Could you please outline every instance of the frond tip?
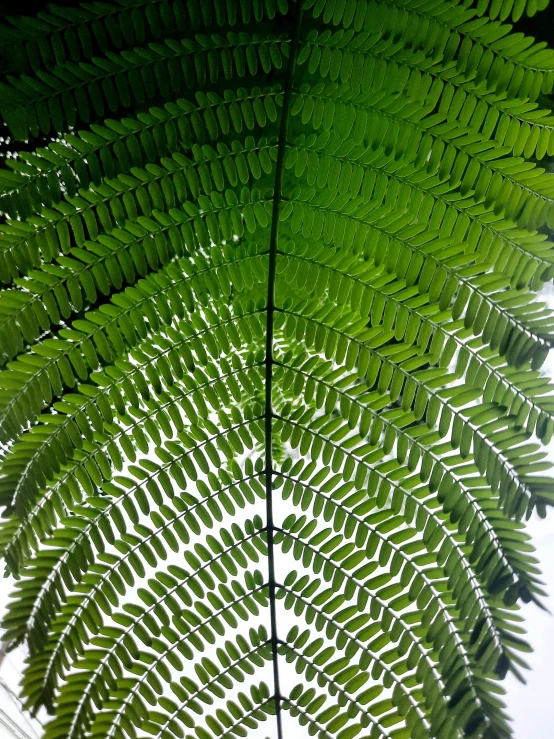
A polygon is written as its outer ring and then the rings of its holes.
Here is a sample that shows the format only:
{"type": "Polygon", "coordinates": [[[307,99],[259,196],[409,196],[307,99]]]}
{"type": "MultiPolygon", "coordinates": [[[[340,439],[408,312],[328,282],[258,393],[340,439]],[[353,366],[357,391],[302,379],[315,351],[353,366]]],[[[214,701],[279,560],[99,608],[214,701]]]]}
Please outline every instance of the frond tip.
{"type": "Polygon", "coordinates": [[[5,54],[0,106],[11,152],[0,171],[0,364],[1,505],[0,552],[17,583],[3,623],[7,642],[29,646],[21,695],[30,711],[49,710],[45,739],[276,737],[307,735],[335,739],[506,739],[511,735],[498,680],[524,669],[526,645],[518,605],[542,597],[540,571],[521,521],[554,501],[544,447],[554,434],[554,402],[550,382],[540,370],[554,338],[554,316],[536,294],[554,275],[554,247],[545,234],[554,223],[554,178],[539,161],[554,154],[554,116],[538,106],[554,86],[554,53],[504,23],[542,9],[542,2],[367,0],[114,0],[8,19],[0,34],[5,54]]]}

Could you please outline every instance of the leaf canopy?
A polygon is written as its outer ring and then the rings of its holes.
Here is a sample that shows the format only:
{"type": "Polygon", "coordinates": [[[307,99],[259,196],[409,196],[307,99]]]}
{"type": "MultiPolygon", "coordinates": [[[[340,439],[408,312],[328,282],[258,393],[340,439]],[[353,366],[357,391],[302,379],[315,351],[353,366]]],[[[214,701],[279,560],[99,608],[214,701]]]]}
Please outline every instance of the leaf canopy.
{"type": "Polygon", "coordinates": [[[513,30],[510,22],[545,7],[542,0],[120,0],[49,7],[34,17],[8,18],[0,31],[4,60],[0,105],[11,154],[0,169],[0,331],[1,549],[8,572],[18,577],[4,626],[9,644],[30,647],[22,691],[27,708],[51,712],[44,739],[286,736],[299,729],[323,739],[438,739],[510,737],[499,679],[522,668],[527,647],[517,606],[542,596],[539,570],[522,521],[554,501],[544,448],[554,432],[554,401],[549,380],[540,370],[554,337],[554,317],[536,294],[554,275],[554,178],[540,163],[554,154],[554,116],[542,106],[554,85],[554,51],[513,30]]]}

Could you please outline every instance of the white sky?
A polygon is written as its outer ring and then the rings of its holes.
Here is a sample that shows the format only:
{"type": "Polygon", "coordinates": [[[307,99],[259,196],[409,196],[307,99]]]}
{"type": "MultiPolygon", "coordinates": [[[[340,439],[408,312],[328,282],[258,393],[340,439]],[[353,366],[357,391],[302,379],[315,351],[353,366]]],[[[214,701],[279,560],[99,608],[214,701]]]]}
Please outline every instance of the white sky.
{"type": "MultiPolygon", "coordinates": [[[[531,604],[524,609],[528,639],[535,651],[526,657],[531,669],[526,675],[527,684],[523,685],[516,680],[511,678],[506,680],[508,710],[514,721],[514,739],[551,739],[554,735],[554,616],[531,604]]],[[[533,536],[543,572],[543,577],[549,597],[545,604],[554,615],[554,516],[552,511],[546,520],[533,520],[530,524],[529,531],[533,536]]]]}
{"type": "MultiPolygon", "coordinates": [[[[528,639],[535,651],[526,657],[531,669],[526,675],[528,684],[524,685],[509,677],[505,682],[508,711],[514,722],[514,739],[552,739],[554,735],[554,616],[531,604],[524,609],[528,639]]],[[[554,615],[554,511],[545,520],[533,519],[529,522],[529,531],[532,535],[543,572],[545,588],[550,595],[545,604],[554,615]]],[[[22,664],[22,653],[16,652],[7,656],[0,668],[0,679],[16,690],[22,664]]],[[[0,708],[22,725],[22,718],[17,716],[17,707],[7,695],[0,684],[0,708]]],[[[4,612],[11,586],[10,580],[0,579],[0,615],[4,612]]],[[[308,739],[307,729],[301,729],[295,721],[294,733],[295,739],[308,739]]],[[[14,735],[0,722],[0,739],[13,739],[14,735]]],[[[35,725],[38,734],[26,725],[27,736],[34,738],[40,736],[40,727],[35,725]]],[[[269,722],[261,729],[271,736],[269,722]]],[[[286,716],[288,728],[292,729],[290,717],[286,716]]],[[[554,355],[549,363],[554,372],[554,355]]],[[[554,442],[550,451],[554,461],[554,442]]],[[[284,629],[283,634],[289,629],[284,629]]]]}
{"type": "MultiPolygon", "coordinates": [[[[531,669],[525,675],[527,682],[525,686],[510,676],[503,684],[507,690],[506,701],[509,715],[513,718],[514,739],[554,739],[554,616],[531,604],[524,607],[523,613],[526,619],[527,638],[534,649],[533,653],[525,657],[531,669]]],[[[0,668],[0,739],[24,738],[37,739],[40,735],[40,726],[35,723],[34,730],[18,712],[17,706],[2,686],[2,681],[16,691],[24,656],[19,650],[5,658],[0,668]],[[26,733],[14,733],[2,724],[2,712],[13,718],[26,733]]],[[[554,615],[554,511],[550,511],[546,520],[535,518],[528,523],[528,531],[533,537],[537,556],[540,561],[546,590],[550,595],[544,603],[554,615]]],[[[294,739],[309,739],[307,729],[299,727],[296,721],[285,714],[285,735],[290,736],[293,731],[294,739]]],[[[0,574],[0,618],[4,611],[11,588],[11,581],[2,579],[0,574]]],[[[259,727],[264,736],[273,736],[273,722],[269,721],[259,727]]],[[[554,286],[550,286],[545,296],[550,306],[554,309],[554,286]]],[[[544,369],[554,377],[554,351],[544,369]]],[[[280,631],[283,638],[292,624],[286,624],[280,631]]],[[[554,462],[554,440],[550,448],[550,457],[554,462]]],[[[286,674],[286,681],[296,677],[292,674],[286,674]]]]}
{"type": "MultiPolygon", "coordinates": [[[[505,682],[507,693],[506,699],[508,710],[514,721],[514,739],[552,739],[554,735],[554,614],[554,583],[554,511],[550,510],[545,521],[535,517],[528,522],[528,532],[532,535],[537,557],[540,561],[545,589],[550,596],[543,603],[552,613],[546,613],[531,603],[524,607],[523,613],[529,641],[535,651],[525,658],[531,669],[526,674],[527,684],[525,685],[510,677],[505,682]]],[[[543,294],[550,308],[554,308],[554,287],[550,284],[544,288],[543,294]]],[[[554,377],[554,352],[551,353],[544,366],[544,370],[554,377]]],[[[549,458],[554,462],[554,441],[550,443],[549,458]]]]}

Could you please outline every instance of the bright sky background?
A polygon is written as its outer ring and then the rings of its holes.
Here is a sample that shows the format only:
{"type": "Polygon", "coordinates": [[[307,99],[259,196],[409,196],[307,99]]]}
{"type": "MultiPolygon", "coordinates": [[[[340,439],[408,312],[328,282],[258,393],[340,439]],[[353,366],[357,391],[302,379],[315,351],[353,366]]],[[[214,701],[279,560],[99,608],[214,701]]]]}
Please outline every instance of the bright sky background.
{"type": "MultiPolygon", "coordinates": [[[[527,638],[535,651],[526,657],[531,669],[526,673],[527,685],[522,684],[510,676],[505,682],[507,693],[506,700],[508,711],[514,722],[514,739],[553,739],[554,735],[554,547],[554,511],[550,511],[546,521],[535,518],[528,523],[528,531],[533,537],[537,556],[540,561],[546,590],[550,594],[544,605],[553,613],[542,611],[533,604],[525,606],[523,612],[526,619],[527,638]]],[[[16,692],[23,663],[23,655],[20,650],[5,657],[0,667],[0,739],[38,739],[40,735],[40,725],[31,726],[18,712],[17,704],[5,689],[3,683],[16,692]],[[15,732],[8,728],[6,719],[2,711],[14,720],[26,733],[15,732]]],[[[308,739],[307,729],[301,727],[285,713],[285,735],[300,739],[308,739]]],[[[4,564],[0,564],[0,618],[4,612],[11,588],[11,580],[1,579],[4,564]]],[[[545,297],[550,307],[554,309],[554,286],[549,285],[545,297]]],[[[554,351],[543,369],[554,377],[554,351]]],[[[259,727],[264,736],[272,736],[273,727],[269,722],[259,727]]],[[[292,624],[282,625],[281,630],[284,637],[292,624]]],[[[550,449],[550,457],[554,462],[554,440],[550,449]]],[[[271,676],[262,676],[270,683],[271,676]]]]}
{"type": "MultiPolygon", "coordinates": [[[[552,739],[554,735],[554,615],[554,557],[554,511],[550,510],[546,519],[533,518],[528,523],[528,531],[532,536],[542,571],[545,588],[549,595],[544,604],[552,613],[543,612],[533,604],[526,605],[523,611],[526,621],[528,640],[535,651],[526,657],[531,670],[526,674],[527,684],[523,685],[511,677],[506,680],[508,710],[514,721],[514,739],[552,739]]],[[[543,291],[549,307],[554,308],[554,286],[550,284],[543,291]]],[[[554,377],[554,352],[551,353],[544,366],[544,370],[554,377]]],[[[554,462],[554,440],[550,445],[550,458],[554,462]]]]}
{"type": "MultiPolygon", "coordinates": [[[[506,680],[508,710],[514,721],[514,739],[552,739],[554,733],[554,615],[542,611],[534,605],[527,605],[524,610],[529,641],[535,650],[533,654],[527,656],[531,671],[526,674],[527,684],[523,685],[513,678],[506,680]]],[[[554,511],[544,521],[532,520],[529,530],[533,537],[549,597],[545,604],[554,614],[554,511]]]]}
{"type": "MultiPolygon", "coordinates": [[[[527,657],[531,669],[526,675],[528,684],[524,685],[509,677],[504,684],[508,692],[506,698],[509,713],[514,721],[514,739],[552,739],[554,735],[554,616],[531,604],[524,609],[529,640],[535,651],[527,657]]],[[[533,519],[529,522],[529,532],[532,534],[544,575],[545,588],[550,595],[545,604],[554,615],[554,510],[545,520],[533,519]]],[[[7,655],[0,668],[0,679],[12,688],[16,689],[22,664],[22,654],[18,652],[7,655]]],[[[0,707],[21,724],[22,719],[18,715],[17,707],[4,690],[0,682],[0,707]]],[[[4,611],[11,585],[10,580],[0,579],[0,615],[4,611]]],[[[12,739],[16,736],[0,723],[0,739],[12,739]]],[[[308,733],[296,725],[294,739],[307,739],[308,733]]],[[[35,739],[41,736],[26,725],[27,735],[35,739]]],[[[554,355],[549,363],[554,375],[554,355]]],[[[550,452],[554,461],[554,443],[550,452]]],[[[551,300],[554,306],[554,294],[551,300]]],[[[41,728],[35,725],[39,733],[41,728]]]]}

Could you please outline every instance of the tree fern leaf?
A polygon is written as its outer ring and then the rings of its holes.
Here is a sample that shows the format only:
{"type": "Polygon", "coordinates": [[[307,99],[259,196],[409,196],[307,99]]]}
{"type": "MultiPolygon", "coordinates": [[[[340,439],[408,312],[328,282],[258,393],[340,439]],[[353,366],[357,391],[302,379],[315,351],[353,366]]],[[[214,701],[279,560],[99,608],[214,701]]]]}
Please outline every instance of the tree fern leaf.
{"type": "Polygon", "coordinates": [[[1,295],[0,435],[3,441],[0,499],[5,507],[0,544],[9,571],[19,577],[4,623],[7,640],[30,648],[21,694],[30,709],[52,712],[45,736],[256,736],[275,722],[279,738],[302,727],[311,735],[402,737],[511,736],[495,681],[526,666],[517,603],[541,598],[540,572],[520,520],[552,501],[543,446],[554,433],[549,381],[540,371],[553,337],[552,316],[535,294],[553,275],[551,245],[543,232],[552,222],[552,176],[533,162],[551,155],[552,116],[541,107],[554,82],[553,53],[504,23],[537,10],[537,3],[380,1],[206,2],[122,0],[70,9],[51,7],[33,19],[15,18],[0,33],[8,51],[2,90],[3,119],[22,150],[0,172],[0,278],[6,287],[1,295]]]}

